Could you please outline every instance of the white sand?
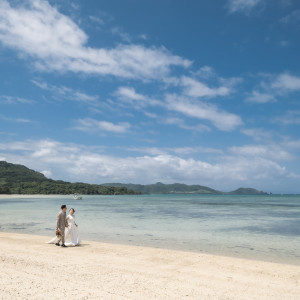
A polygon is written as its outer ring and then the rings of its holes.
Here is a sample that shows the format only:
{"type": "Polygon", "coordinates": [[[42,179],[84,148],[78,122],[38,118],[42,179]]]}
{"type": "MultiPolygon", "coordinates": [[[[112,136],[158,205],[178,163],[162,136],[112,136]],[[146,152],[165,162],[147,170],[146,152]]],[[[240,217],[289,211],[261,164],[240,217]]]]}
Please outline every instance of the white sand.
{"type": "Polygon", "coordinates": [[[294,266],[203,254],[151,248],[108,244],[93,242],[85,242],[81,247],[63,248],[45,243],[48,237],[5,233],[0,233],[0,299],[7,299],[281,299],[300,299],[300,266],[294,266]]]}
{"type": "MultiPolygon", "coordinates": [[[[59,195],[53,194],[49,195],[41,194],[0,194],[0,199],[3,198],[38,198],[50,198],[54,196],[67,196],[69,195],[59,195]]],[[[73,194],[69,196],[71,196],[73,197],[73,194]]]]}

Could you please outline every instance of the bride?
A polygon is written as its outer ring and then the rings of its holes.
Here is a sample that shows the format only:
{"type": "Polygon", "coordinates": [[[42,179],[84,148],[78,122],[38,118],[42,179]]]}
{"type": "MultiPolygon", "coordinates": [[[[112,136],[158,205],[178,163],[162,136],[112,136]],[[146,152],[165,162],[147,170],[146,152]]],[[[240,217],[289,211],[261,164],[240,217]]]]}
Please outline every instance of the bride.
{"type": "MultiPolygon", "coordinates": [[[[78,230],[78,226],[75,221],[75,214],[74,216],[75,211],[73,207],[69,210],[69,214],[67,217],[68,227],[66,227],[65,232],[65,245],[68,246],[77,246],[80,244],[80,240],[78,230]]],[[[54,244],[58,242],[58,237],[55,237],[49,241],[48,244],[54,244]]]]}
{"type": "Polygon", "coordinates": [[[68,227],[66,228],[65,235],[65,245],[68,246],[76,246],[80,244],[80,240],[78,230],[78,226],[75,221],[75,214],[74,216],[75,210],[72,208],[71,208],[67,217],[68,227]]]}

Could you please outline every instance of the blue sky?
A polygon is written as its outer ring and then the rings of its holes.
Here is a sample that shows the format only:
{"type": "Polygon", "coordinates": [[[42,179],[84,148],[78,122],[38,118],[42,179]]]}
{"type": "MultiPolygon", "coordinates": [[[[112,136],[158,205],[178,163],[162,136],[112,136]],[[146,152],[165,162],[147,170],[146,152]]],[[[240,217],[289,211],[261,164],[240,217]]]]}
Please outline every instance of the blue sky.
{"type": "Polygon", "coordinates": [[[300,193],[300,131],[300,72],[299,65],[300,5],[298,0],[223,0],[201,1],[155,0],[151,1],[135,0],[86,1],[56,0],[9,1],[0,0],[0,160],[23,164],[44,174],[49,178],[92,183],[116,182],[145,184],[158,182],[171,183],[177,182],[206,185],[225,192],[240,187],[252,187],[272,193],[300,193]]]}

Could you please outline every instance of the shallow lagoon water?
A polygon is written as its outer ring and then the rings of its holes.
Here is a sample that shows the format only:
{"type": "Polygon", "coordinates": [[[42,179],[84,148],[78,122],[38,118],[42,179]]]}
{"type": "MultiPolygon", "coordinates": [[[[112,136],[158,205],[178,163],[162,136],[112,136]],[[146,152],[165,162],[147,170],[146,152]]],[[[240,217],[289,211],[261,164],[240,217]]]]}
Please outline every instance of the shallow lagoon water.
{"type": "Polygon", "coordinates": [[[284,263],[300,264],[300,196],[278,195],[243,196],[223,195],[153,195],[123,196],[84,196],[82,200],[73,200],[72,196],[41,196],[18,198],[0,198],[0,231],[37,234],[52,237],[54,233],[56,217],[61,204],[66,204],[69,208],[74,207],[76,211],[76,220],[79,225],[80,233],[83,240],[91,240],[121,244],[129,244],[143,246],[167,248],[197,252],[203,252],[284,263]]]}

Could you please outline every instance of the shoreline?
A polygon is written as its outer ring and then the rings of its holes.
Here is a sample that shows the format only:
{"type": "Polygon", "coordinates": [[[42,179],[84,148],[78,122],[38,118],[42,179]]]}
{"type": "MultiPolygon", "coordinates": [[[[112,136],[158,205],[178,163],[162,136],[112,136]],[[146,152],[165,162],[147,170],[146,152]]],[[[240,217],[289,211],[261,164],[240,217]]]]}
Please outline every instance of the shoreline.
{"type": "MultiPolygon", "coordinates": [[[[287,235],[282,235],[278,230],[275,236],[268,234],[265,240],[263,234],[255,236],[256,232],[244,230],[249,236],[249,240],[242,237],[238,230],[236,235],[230,231],[224,234],[220,231],[224,226],[219,222],[211,222],[209,218],[204,219],[205,223],[199,224],[198,219],[189,218],[187,224],[195,229],[199,228],[201,232],[205,226],[212,225],[214,229],[207,234],[204,232],[197,235],[196,230],[192,231],[191,236],[185,239],[185,236],[174,234],[168,222],[165,222],[167,226],[167,231],[158,227],[153,229],[135,217],[130,218],[131,226],[127,226],[126,222],[119,225],[120,221],[124,222],[126,215],[120,219],[114,219],[117,215],[113,209],[108,209],[107,214],[102,214],[99,222],[100,226],[93,227],[96,223],[90,221],[90,214],[83,211],[82,220],[82,236],[92,241],[116,244],[150,247],[164,249],[216,255],[222,256],[283,264],[300,265],[299,246],[299,238],[292,229],[291,233],[294,234],[295,239],[287,235]],[[109,222],[107,218],[112,218],[113,230],[109,229],[109,222]],[[216,232],[216,236],[212,235],[216,232]]],[[[0,214],[3,218],[0,227],[0,231],[6,232],[47,236],[51,235],[57,210],[53,209],[52,200],[58,208],[63,203],[76,207],[88,204],[91,209],[93,203],[102,197],[86,197],[86,201],[76,202],[68,195],[14,194],[12,195],[0,195],[0,201],[3,205],[4,210],[0,214]],[[44,209],[39,209],[38,217],[34,212],[35,206],[40,204],[47,209],[51,209],[52,218],[43,219],[44,209]],[[13,213],[15,207],[17,210],[16,221],[11,220],[10,213],[13,213]],[[28,208],[30,216],[30,222],[25,212],[28,208]]],[[[119,198],[115,197],[118,204],[125,206],[128,213],[141,207],[138,201],[132,200],[130,206],[119,198]]],[[[99,201],[110,207],[107,195],[99,201]]],[[[177,225],[176,210],[170,224],[177,225]]],[[[196,207],[192,207],[197,214],[200,210],[196,207]]],[[[149,217],[146,211],[142,211],[142,215],[149,217]]],[[[254,225],[247,221],[245,225],[254,225]]],[[[239,230],[238,225],[232,229],[239,230]]],[[[152,220],[150,215],[148,222],[152,220]]]]}
{"type": "Polygon", "coordinates": [[[74,194],[65,195],[53,194],[49,195],[45,194],[0,194],[0,198],[34,198],[45,197],[49,197],[49,198],[53,196],[67,196],[72,195],[74,194]]]}
{"type": "MultiPolygon", "coordinates": [[[[146,224],[141,223],[143,231],[130,228],[139,228],[139,224],[137,227],[128,227],[124,233],[118,224],[121,220],[115,221],[112,209],[108,211],[108,216],[112,218],[114,229],[113,231],[105,230],[95,230],[91,233],[90,228],[93,228],[94,222],[89,222],[89,214],[86,213],[82,220],[86,223],[81,235],[92,241],[107,243],[149,247],[172,250],[184,251],[192,253],[209,254],[237,258],[248,259],[254,261],[272,262],[281,264],[300,265],[300,258],[297,243],[300,237],[295,235],[295,239],[286,235],[281,236],[279,231],[275,237],[268,235],[265,241],[262,235],[255,239],[255,232],[249,234],[249,241],[245,239],[237,237],[235,239],[234,234],[228,233],[226,239],[221,234],[219,239],[213,236],[203,234],[197,237],[196,234],[189,239],[183,239],[179,236],[175,235],[168,229],[170,233],[160,234],[160,228],[156,228],[156,231],[151,232],[152,228],[147,228],[146,224]]],[[[18,208],[22,207],[25,211],[31,207],[35,211],[35,203],[42,203],[44,208],[49,202],[52,210],[52,200],[60,204],[65,203],[71,206],[76,205],[86,205],[83,203],[90,203],[89,199],[99,199],[86,197],[87,201],[77,202],[75,203],[71,195],[65,195],[17,194],[11,195],[0,195],[0,199],[4,209],[0,214],[3,217],[0,226],[0,231],[6,232],[26,234],[36,234],[44,236],[49,236],[53,230],[53,219],[49,220],[45,222],[44,218],[38,217],[30,211],[30,223],[28,217],[18,208]],[[9,206],[10,201],[17,210],[17,218],[14,222],[6,212],[14,212],[9,206]]],[[[216,223],[207,222],[201,225],[201,230],[207,223],[215,226],[216,223]]],[[[55,218],[57,211],[53,209],[51,213],[55,218]]],[[[131,225],[136,226],[134,218],[131,225]]],[[[127,207],[126,202],[119,202],[127,207]]],[[[102,226],[109,222],[101,222],[102,226]]],[[[128,205],[128,211],[133,210],[128,205]]],[[[133,204],[138,203],[133,200],[133,204]]],[[[39,215],[43,214],[41,210],[39,215]]]]}
{"type": "MultiPolygon", "coordinates": [[[[265,256],[253,256],[253,253],[249,254],[244,253],[238,255],[231,252],[222,251],[222,254],[220,251],[204,250],[199,251],[190,249],[183,249],[179,247],[170,247],[158,245],[149,245],[129,243],[119,241],[115,241],[94,239],[85,239],[84,241],[91,243],[96,243],[118,247],[118,246],[133,247],[162,250],[180,252],[203,255],[209,255],[219,257],[224,257],[228,258],[245,260],[250,261],[256,262],[269,263],[281,265],[285,265],[296,266],[300,268],[300,261],[298,260],[288,259],[282,260],[282,258],[278,259],[273,258],[268,260],[265,256]]],[[[40,234],[24,232],[10,231],[2,231],[0,226],[0,238],[2,233],[7,234],[11,234],[35,236],[49,240],[53,237],[48,234],[40,234]]]]}
{"type": "MultiPolygon", "coordinates": [[[[82,196],[140,196],[161,195],[192,195],[207,196],[211,195],[228,196],[276,196],[300,196],[300,194],[225,194],[227,193],[219,194],[205,194],[185,193],[165,193],[161,194],[122,194],[118,195],[104,194],[79,194],[82,196]]],[[[72,198],[74,194],[0,194],[0,198],[27,198],[50,197],[48,198],[55,196],[72,196],[72,198]]]]}
{"type": "Polygon", "coordinates": [[[112,244],[89,241],[84,241],[81,246],[64,249],[54,245],[46,244],[49,238],[44,236],[0,232],[0,260],[3,270],[0,274],[0,292],[3,297],[17,299],[40,298],[51,299],[58,297],[93,299],[180,299],[184,298],[191,299],[298,299],[300,294],[300,267],[293,265],[273,263],[231,257],[156,248],[112,244]]]}

